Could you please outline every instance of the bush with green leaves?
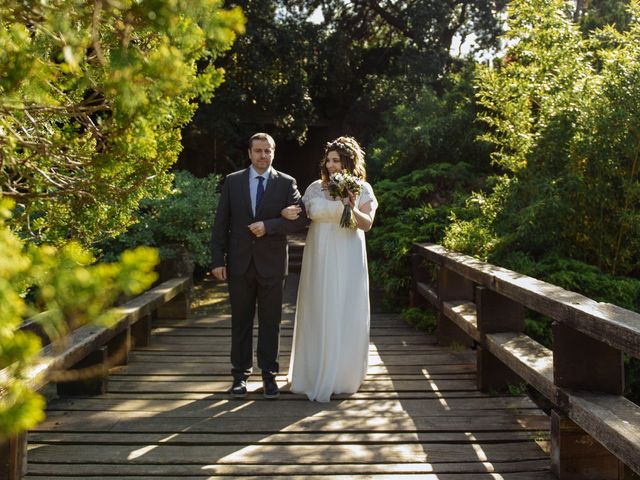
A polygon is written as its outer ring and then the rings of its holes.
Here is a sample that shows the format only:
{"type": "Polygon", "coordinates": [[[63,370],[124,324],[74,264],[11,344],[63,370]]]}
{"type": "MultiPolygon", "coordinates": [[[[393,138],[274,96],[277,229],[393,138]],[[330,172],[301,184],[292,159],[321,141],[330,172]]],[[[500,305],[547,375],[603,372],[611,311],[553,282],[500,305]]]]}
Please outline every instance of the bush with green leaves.
{"type": "Polygon", "coordinates": [[[185,171],[176,171],[173,186],[167,194],[158,198],[142,200],[136,218],[136,223],[125,232],[114,239],[108,241],[101,245],[105,260],[111,260],[125,249],[143,245],[157,247],[162,259],[172,259],[183,249],[190,253],[195,263],[201,267],[206,268],[210,266],[210,241],[212,225],[219,198],[219,177],[214,175],[203,178],[197,178],[185,171]]]}
{"type": "Polygon", "coordinates": [[[224,9],[221,0],[135,0],[89,2],[78,0],[27,1],[9,0],[0,3],[0,197],[14,200],[0,207],[0,366],[6,368],[0,384],[0,435],[9,435],[33,426],[42,416],[43,400],[27,387],[28,370],[37,359],[40,344],[34,337],[15,330],[26,317],[41,311],[46,313],[38,316],[49,336],[55,340],[85,321],[106,324],[115,317],[109,307],[121,292],[129,296],[145,289],[157,278],[152,271],[158,260],[155,249],[142,248],[122,253],[118,262],[93,265],[94,259],[83,247],[126,230],[142,198],[157,197],[171,186],[170,170],[181,148],[181,129],[191,118],[199,101],[209,101],[224,75],[213,63],[231,44],[244,29],[244,18],[239,8],[224,9]]]}
{"type": "Polygon", "coordinates": [[[37,363],[41,346],[39,337],[17,329],[25,319],[38,313],[38,323],[53,342],[62,341],[66,334],[84,324],[110,326],[119,316],[111,306],[121,292],[132,296],[148,288],[157,277],[153,270],[159,259],[154,249],[143,247],[122,253],[118,262],[95,264],[93,256],[74,241],[60,248],[47,245],[26,244],[7,227],[13,205],[9,200],[3,198],[0,202],[0,319],[0,369],[3,373],[0,379],[0,439],[33,427],[44,418],[44,399],[30,388],[29,382],[33,366],[37,363]]]}
{"type": "MultiPolygon", "coordinates": [[[[476,122],[477,109],[473,84],[475,73],[475,64],[468,64],[458,72],[449,74],[442,79],[439,91],[425,85],[411,98],[404,97],[388,116],[382,135],[371,145],[367,166],[370,176],[375,179],[396,178],[435,163],[443,164],[465,162],[481,173],[489,170],[489,150],[487,144],[479,141],[477,137],[483,132],[482,125],[476,122]]],[[[380,95],[390,95],[384,89],[380,95]]]]}
{"type": "Polygon", "coordinates": [[[375,225],[367,235],[372,284],[384,291],[384,301],[382,307],[387,310],[396,310],[407,303],[411,279],[410,252],[413,242],[440,242],[449,221],[451,207],[460,202],[479,180],[470,165],[461,162],[457,164],[433,164],[395,179],[380,180],[373,186],[380,205],[376,213],[375,225]]]}
{"type": "Polygon", "coordinates": [[[405,100],[388,116],[383,133],[370,148],[368,168],[380,206],[377,213],[374,227],[368,235],[368,245],[373,285],[384,289],[383,309],[396,310],[407,303],[410,278],[409,251],[413,242],[420,241],[438,242],[442,240],[445,229],[450,222],[451,209],[459,205],[472,190],[481,188],[489,166],[487,145],[476,139],[482,128],[475,123],[476,109],[473,88],[474,66],[468,64],[457,73],[450,73],[440,82],[442,90],[439,94],[431,87],[424,86],[414,98],[405,100]]]}
{"type": "Polygon", "coordinates": [[[404,321],[427,333],[432,333],[436,330],[437,324],[437,315],[433,311],[417,307],[411,307],[402,310],[401,317],[404,321]]]}

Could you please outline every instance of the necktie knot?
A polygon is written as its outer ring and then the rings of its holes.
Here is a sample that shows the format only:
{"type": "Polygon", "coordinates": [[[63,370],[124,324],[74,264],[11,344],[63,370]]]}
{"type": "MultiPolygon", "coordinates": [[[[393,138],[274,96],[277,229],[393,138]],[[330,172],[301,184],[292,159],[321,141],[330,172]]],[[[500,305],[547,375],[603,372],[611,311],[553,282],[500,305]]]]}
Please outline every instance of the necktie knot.
{"type": "Polygon", "coordinates": [[[256,193],[256,198],[255,207],[256,213],[261,201],[264,194],[264,177],[260,176],[255,176],[258,181],[258,185],[256,193]]]}

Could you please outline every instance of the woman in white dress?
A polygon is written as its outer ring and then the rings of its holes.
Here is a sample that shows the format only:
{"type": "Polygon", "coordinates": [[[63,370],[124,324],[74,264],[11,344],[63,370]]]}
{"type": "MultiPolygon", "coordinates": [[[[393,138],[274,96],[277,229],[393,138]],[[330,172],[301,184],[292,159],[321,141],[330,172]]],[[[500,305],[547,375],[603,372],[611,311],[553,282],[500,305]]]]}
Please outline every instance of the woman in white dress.
{"type": "MultiPolygon", "coordinates": [[[[307,214],[312,221],[306,238],[299,286],[292,352],[288,378],[293,392],[306,394],[311,401],[328,402],[332,393],[355,393],[367,374],[370,316],[368,271],[364,231],[371,229],[377,204],[372,188],[365,180],[364,152],[352,137],[340,137],[327,145],[321,165],[321,178],[310,185],[303,196],[307,214]],[[340,171],[346,171],[364,181],[362,190],[357,197],[353,194],[344,199],[330,197],[327,187],[330,175],[340,171]],[[358,228],[344,228],[339,225],[345,203],[350,203],[358,228]]],[[[293,219],[299,211],[299,207],[293,206],[282,211],[284,217],[293,219]]]]}

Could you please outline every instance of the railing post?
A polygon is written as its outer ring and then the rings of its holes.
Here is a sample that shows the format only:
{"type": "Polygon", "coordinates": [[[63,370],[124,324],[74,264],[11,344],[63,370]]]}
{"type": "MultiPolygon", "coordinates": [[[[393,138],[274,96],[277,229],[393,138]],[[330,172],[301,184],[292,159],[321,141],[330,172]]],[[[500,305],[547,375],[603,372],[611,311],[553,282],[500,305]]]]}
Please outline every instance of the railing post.
{"type": "MultiPolygon", "coordinates": [[[[481,286],[477,286],[475,292],[477,315],[477,327],[484,341],[484,335],[493,333],[510,332],[521,332],[524,327],[524,306],[502,295],[481,286]]],[[[490,390],[504,390],[511,384],[521,383],[522,379],[485,348],[481,345],[477,349],[476,353],[477,359],[477,386],[480,391],[486,392],[490,390]]]]}
{"type": "Polygon", "coordinates": [[[409,300],[411,307],[424,307],[428,305],[428,303],[420,294],[417,287],[418,282],[427,282],[427,276],[422,265],[423,257],[417,253],[412,253],[410,257],[411,261],[412,277],[412,285],[408,295],[410,295],[409,300]]]}
{"type": "Polygon", "coordinates": [[[20,480],[26,474],[27,458],[27,433],[23,432],[15,436],[0,442],[0,480],[20,480]]]}
{"type": "Polygon", "coordinates": [[[132,348],[143,347],[149,346],[151,338],[152,322],[152,316],[153,315],[149,314],[137,320],[131,327],[131,333],[133,345],[132,348]]]}
{"type": "Polygon", "coordinates": [[[108,346],[102,346],[92,352],[74,366],[74,369],[68,371],[70,381],[59,381],[57,384],[57,391],[59,396],[89,395],[100,395],[106,393],[107,389],[108,376],[106,370],[108,355],[108,346]],[[73,379],[75,370],[79,378],[73,379]]]}
{"type": "MultiPolygon", "coordinates": [[[[594,391],[618,395],[622,395],[624,388],[624,370],[622,353],[606,344],[555,321],[553,325],[554,382],[557,387],[570,389],[594,391]]],[[[559,411],[554,411],[552,415],[551,434],[551,448],[552,470],[560,480],[608,480],[624,478],[624,469],[618,459],[588,434],[559,411]]],[[[563,399],[559,397],[558,403],[562,409],[563,399]]]]}
{"type": "Polygon", "coordinates": [[[438,298],[439,302],[438,323],[436,332],[439,344],[444,345],[459,344],[468,347],[473,346],[473,339],[443,314],[442,302],[452,300],[464,300],[473,301],[474,297],[474,283],[462,276],[450,270],[444,266],[441,266],[438,272],[438,298]]]}
{"type": "Polygon", "coordinates": [[[115,336],[107,343],[109,361],[109,366],[127,365],[129,353],[132,347],[132,337],[130,328],[127,328],[115,336]]]}
{"type": "Polygon", "coordinates": [[[190,290],[188,289],[178,294],[178,295],[168,302],[157,308],[157,318],[162,319],[187,319],[190,311],[190,290]]]}

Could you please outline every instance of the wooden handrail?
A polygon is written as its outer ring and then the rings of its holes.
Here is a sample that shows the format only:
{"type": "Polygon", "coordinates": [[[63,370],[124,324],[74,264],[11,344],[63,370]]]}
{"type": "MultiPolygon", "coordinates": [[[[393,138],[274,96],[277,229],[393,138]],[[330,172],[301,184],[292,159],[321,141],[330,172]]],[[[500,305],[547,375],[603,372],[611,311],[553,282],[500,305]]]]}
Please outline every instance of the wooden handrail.
{"type": "Polygon", "coordinates": [[[441,341],[459,340],[462,334],[476,345],[478,353],[478,387],[485,390],[488,384],[496,385],[501,381],[489,378],[494,375],[505,383],[514,379],[513,374],[537,390],[553,404],[552,429],[552,469],[559,478],[625,478],[618,460],[639,475],[640,471],[640,408],[622,396],[622,352],[640,358],[640,314],[606,303],[601,303],[551,284],[446,249],[437,244],[414,244],[413,254],[438,266],[438,285],[432,285],[422,280],[426,276],[414,267],[414,296],[439,310],[438,334],[441,341]],[[521,332],[524,306],[554,320],[554,348],[550,350],[521,332]],[[581,362],[592,366],[583,368],[581,362]]]}
{"type": "MultiPolygon", "coordinates": [[[[116,307],[119,317],[115,324],[108,328],[91,325],[85,325],[71,332],[63,340],[47,344],[41,350],[38,362],[28,370],[26,380],[30,388],[38,390],[51,381],[61,381],[59,373],[74,368],[87,369],[93,378],[87,384],[82,376],[76,381],[72,375],[69,382],[58,383],[58,387],[65,386],[64,394],[100,393],[106,390],[106,372],[110,366],[126,363],[127,357],[133,343],[137,346],[143,346],[147,344],[150,333],[152,315],[162,318],[186,318],[189,307],[189,298],[188,291],[192,282],[190,276],[171,279],[116,307]]],[[[26,436],[23,432],[19,437],[0,442],[0,480],[17,480],[22,478],[26,455],[26,436]]],[[[11,373],[11,366],[0,371],[0,380],[5,381],[9,380],[11,373]]],[[[34,329],[34,321],[27,324],[29,331],[34,329]]]]}
{"type": "Polygon", "coordinates": [[[439,245],[426,243],[415,244],[414,252],[438,265],[443,266],[478,284],[486,287],[531,309],[604,342],[613,347],[640,359],[640,314],[627,310],[615,305],[595,301],[578,293],[569,291],[555,285],[493,265],[463,254],[452,252],[439,245]]]}

